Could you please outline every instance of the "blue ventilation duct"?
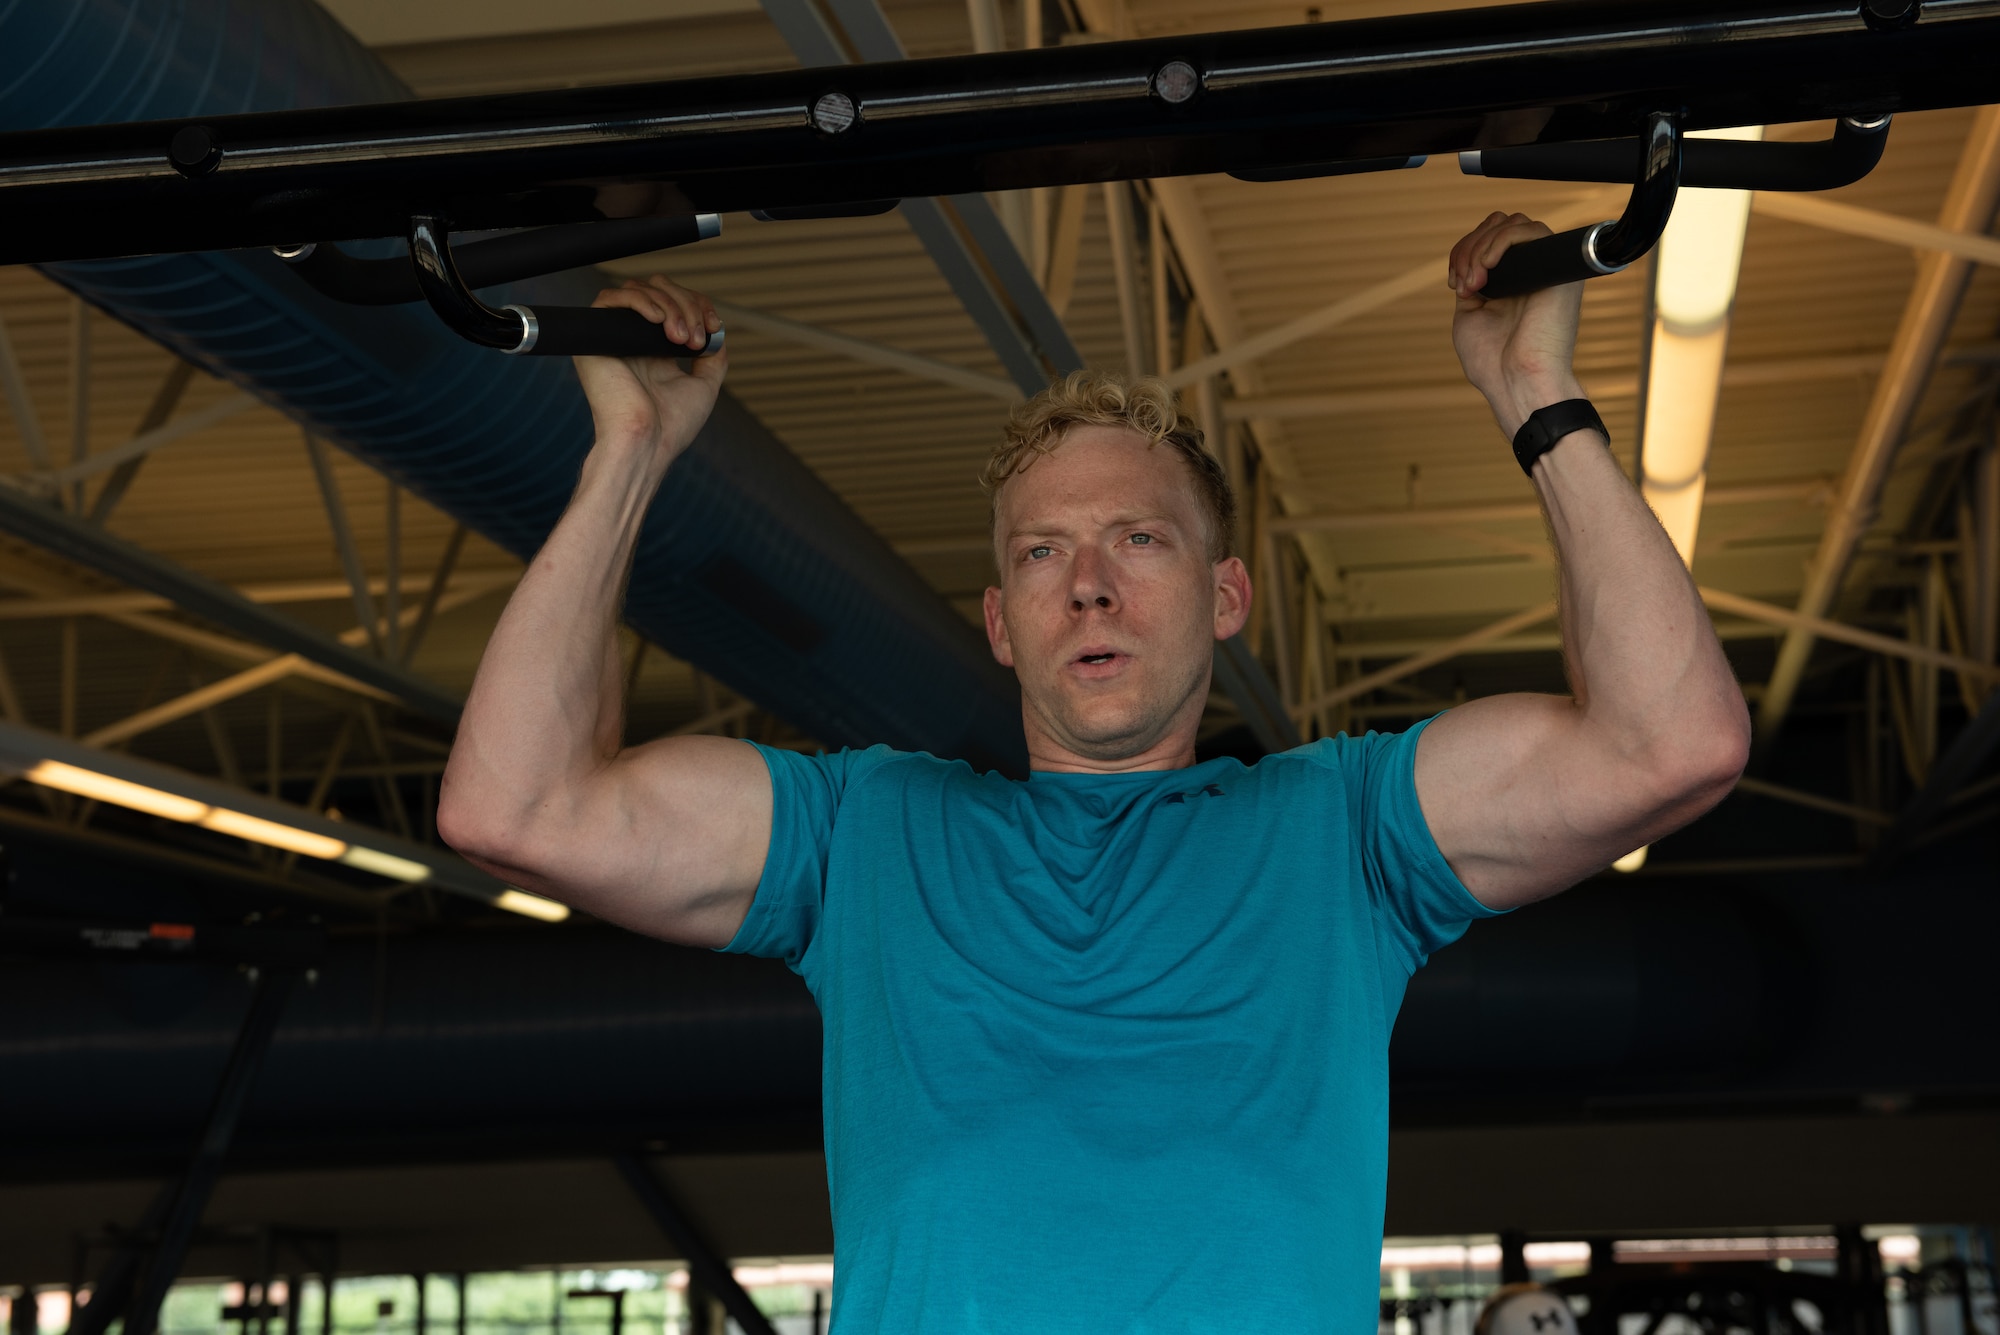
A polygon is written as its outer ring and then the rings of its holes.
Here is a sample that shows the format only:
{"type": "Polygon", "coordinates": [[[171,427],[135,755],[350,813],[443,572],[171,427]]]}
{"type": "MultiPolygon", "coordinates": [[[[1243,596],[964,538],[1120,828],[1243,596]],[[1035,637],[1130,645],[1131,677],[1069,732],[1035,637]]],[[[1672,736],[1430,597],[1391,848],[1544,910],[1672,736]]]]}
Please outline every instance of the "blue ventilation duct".
{"type": "MultiPolygon", "coordinates": [[[[725,392],[706,431],[673,468],[641,537],[625,614],[639,632],[831,746],[883,742],[1025,772],[1016,685],[991,659],[980,637],[748,411],[725,392]]],[[[570,366],[561,359],[513,358],[460,341],[422,308],[349,308],[321,297],[267,253],[235,251],[45,266],[52,279],[196,364],[236,383],[525,560],[535,552],[563,510],[592,436],[588,409],[570,366]]],[[[0,0],[0,131],[408,99],[412,93],[312,0],[0,0]]],[[[598,282],[587,270],[490,291],[489,300],[585,304],[598,282]]],[[[146,250],[144,219],[133,219],[132,249],[146,250]]]]}

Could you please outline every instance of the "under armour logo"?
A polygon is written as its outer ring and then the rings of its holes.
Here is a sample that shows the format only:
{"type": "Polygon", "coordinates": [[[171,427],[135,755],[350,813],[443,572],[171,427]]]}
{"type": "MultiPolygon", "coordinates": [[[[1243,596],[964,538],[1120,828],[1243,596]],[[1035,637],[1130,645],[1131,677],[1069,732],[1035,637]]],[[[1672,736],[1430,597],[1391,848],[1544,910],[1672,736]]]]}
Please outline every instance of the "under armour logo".
{"type": "Polygon", "coordinates": [[[1562,1311],[1553,1308],[1543,1312],[1529,1314],[1529,1320],[1536,1333],[1545,1330],[1559,1330],[1563,1329],[1562,1311]]]}
{"type": "Polygon", "coordinates": [[[1200,789],[1191,793],[1172,793],[1163,798],[1161,804],[1184,804],[1190,796],[1222,797],[1226,795],[1218,785],[1211,783],[1205,785],[1200,789]]]}

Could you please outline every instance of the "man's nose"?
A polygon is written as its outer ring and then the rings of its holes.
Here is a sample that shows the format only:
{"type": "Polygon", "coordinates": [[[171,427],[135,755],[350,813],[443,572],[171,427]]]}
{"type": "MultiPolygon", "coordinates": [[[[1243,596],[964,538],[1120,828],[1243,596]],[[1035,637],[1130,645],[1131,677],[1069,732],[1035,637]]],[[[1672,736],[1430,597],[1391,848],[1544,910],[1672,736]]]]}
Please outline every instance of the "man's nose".
{"type": "Polygon", "coordinates": [[[1073,612],[1080,612],[1091,606],[1104,611],[1116,611],[1118,601],[1108,562],[1104,555],[1092,549],[1085,549],[1072,565],[1071,607],[1073,612]]]}

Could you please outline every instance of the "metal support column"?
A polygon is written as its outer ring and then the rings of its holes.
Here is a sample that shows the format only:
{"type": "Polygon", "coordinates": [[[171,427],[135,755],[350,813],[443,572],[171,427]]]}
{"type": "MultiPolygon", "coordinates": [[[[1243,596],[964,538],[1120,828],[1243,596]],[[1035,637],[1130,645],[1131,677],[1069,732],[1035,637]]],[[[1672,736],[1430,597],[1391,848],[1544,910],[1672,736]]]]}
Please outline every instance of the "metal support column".
{"type": "Polygon", "coordinates": [[[195,1157],[175,1190],[150,1261],[140,1279],[123,1327],[127,1335],[155,1335],[161,1304],[180,1269],[218,1177],[223,1160],[297,974],[291,969],[263,968],[253,984],[249,1006],[216,1095],[195,1157]]]}
{"type": "Polygon", "coordinates": [[[1849,1297],[1849,1323],[1846,1335],[1888,1335],[1888,1315],[1884,1279],[1878,1247],[1864,1236],[1858,1224],[1843,1224],[1835,1227],[1837,1249],[1836,1268],[1849,1297]]]}
{"type": "Polygon", "coordinates": [[[649,1166],[637,1154],[625,1153],[615,1157],[615,1166],[648,1213],[689,1264],[691,1298],[698,1286],[715,1295],[745,1335],[776,1335],[775,1329],[735,1278],[730,1266],[704,1239],[678,1205],[671,1198],[649,1166]]]}

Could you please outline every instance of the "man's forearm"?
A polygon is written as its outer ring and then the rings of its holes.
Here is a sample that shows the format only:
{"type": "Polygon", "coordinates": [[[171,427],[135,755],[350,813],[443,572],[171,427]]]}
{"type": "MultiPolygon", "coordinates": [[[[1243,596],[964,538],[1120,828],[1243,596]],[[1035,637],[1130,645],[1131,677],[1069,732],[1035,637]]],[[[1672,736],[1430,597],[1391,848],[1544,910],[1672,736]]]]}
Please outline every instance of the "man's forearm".
{"type": "Polygon", "coordinates": [[[520,836],[548,813],[550,804],[616,755],[621,741],[623,699],[616,644],[617,615],[641,522],[665,471],[662,452],[647,445],[600,441],[587,456],[573,500],[540,552],[533,559],[495,628],[476,676],[444,782],[443,799],[459,816],[459,835],[467,845],[495,845],[507,836],[520,836]]]}
{"type": "MultiPolygon", "coordinates": [[[[1566,667],[1586,726],[1604,729],[1620,749],[1648,756],[1670,774],[1685,742],[1701,739],[1702,730],[1730,730],[1744,719],[1742,697],[1690,576],[1663,529],[1595,432],[1582,431],[1565,438],[1535,463],[1532,476],[1543,503],[1558,557],[1561,616],[1566,667]]],[[[1546,391],[1550,402],[1581,392],[1555,386],[1546,391]]]]}

